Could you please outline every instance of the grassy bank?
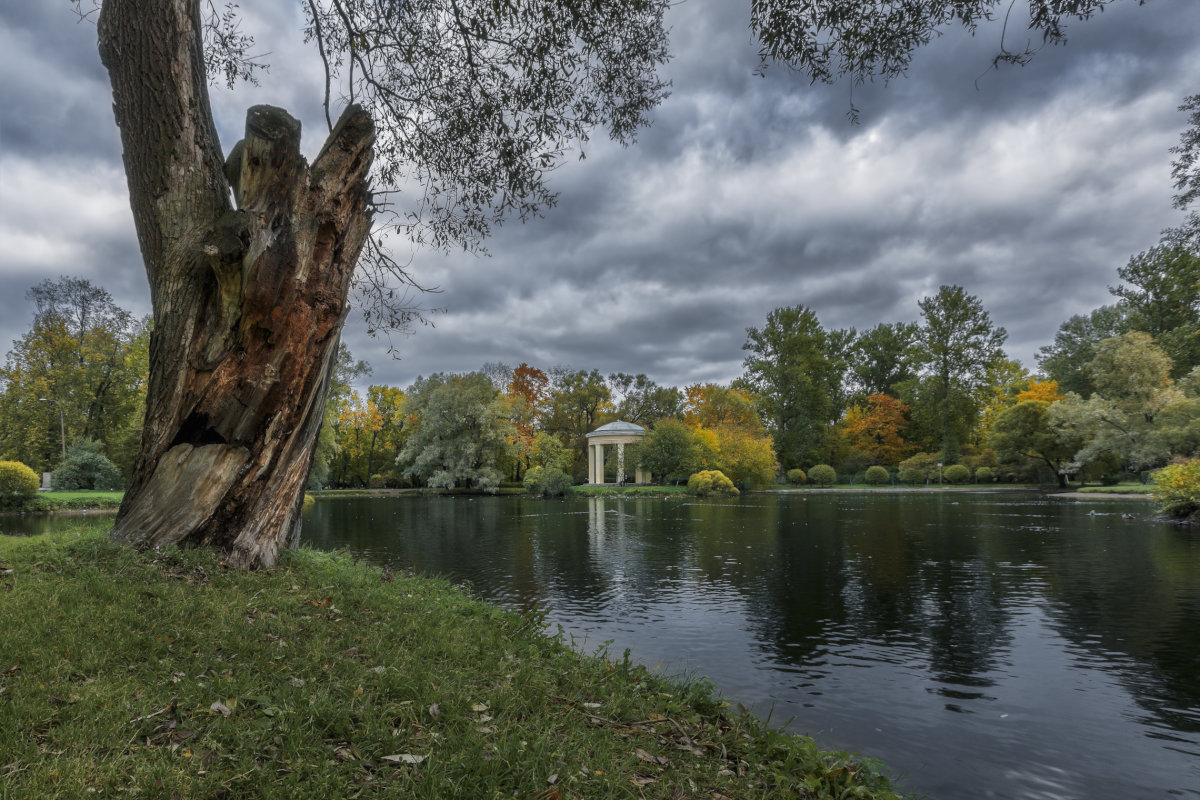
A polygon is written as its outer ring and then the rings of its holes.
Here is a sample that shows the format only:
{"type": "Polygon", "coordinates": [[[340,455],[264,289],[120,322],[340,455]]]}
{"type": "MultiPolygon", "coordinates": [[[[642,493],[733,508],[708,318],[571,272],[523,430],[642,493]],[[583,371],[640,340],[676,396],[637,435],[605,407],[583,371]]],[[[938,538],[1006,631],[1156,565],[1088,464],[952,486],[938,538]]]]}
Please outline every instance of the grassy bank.
{"type": "Polygon", "coordinates": [[[659,485],[633,485],[621,486],[613,484],[598,485],[590,484],[571,486],[569,492],[573,496],[650,496],[655,497],[685,495],[690,494],[686,485],[675,486],[659,485]]]}
{"type": "Polygon", "coordinates": [[[23,510],[27,512],[50,512],[57,511],[118,509],[123,496],[124,491],[104,491],[80,490],[78,491],[54,491],[40,492],[23,510]]]}
{"type": "Polygon", "coordinates": [[[634,798],[895,797],[872,771],[840,755],[817,752],[809,740],[768,729],[754,718],[734,714],[701,685],[668,684],[627,661],[582,656],[542,633],[542,621],[480,604],[446,582],[384,573],[336,555],[307,551],[286,554],[281,567],[268,573],[230,573],[207,551],[140,554],[108,542],[101,528],[0,542],[0,796],[7,798],[118,796],[214,798],[572,798],[634,798]]]}
{"type": "Polygon", "coordinates": [[[1152,492],[1153,484],[1119,484],[1110,486],[1093,486],[1079,487],[1072,490],[1076,492],[1088,494],[1144,495],[1149,498],[1152,492]]]}

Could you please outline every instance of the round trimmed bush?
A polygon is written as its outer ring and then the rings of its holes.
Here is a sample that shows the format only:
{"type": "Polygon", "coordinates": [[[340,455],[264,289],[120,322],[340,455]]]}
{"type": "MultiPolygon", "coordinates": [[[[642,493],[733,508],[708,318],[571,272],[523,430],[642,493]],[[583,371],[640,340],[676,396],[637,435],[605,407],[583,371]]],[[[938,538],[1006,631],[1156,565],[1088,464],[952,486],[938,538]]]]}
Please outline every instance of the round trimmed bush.
{"type": "Polygon", "coordinates": [[[890,476],[887,470],[881,466],[876,465],[868,468],[865,473],[865,479],[868,484],[877,486],[886,484],[890,482],[890,476]]]}
{"type": "Polygon", "coordinates": [[[123,489],[123,480],[119,469],[103,454],[103,443],[92,439],[79,439],[72,443],[63,462],[51,473],[51,484],[55,490],[104,490],[113,491],[123,489]]]}
{"type": "Polygon", "coordinates": [[[961,464],[954,464],[945,468],[944,473],[944,478],[946,482],[954,484],[965,484],[970,480],[971,474],[969,468],[961,464]]]}
{"type": "Polygon", "coordinates": [[[701,497],[713,494],[722,494],[735,495],[740,493],[730,479],[718,470],[707,470],[696,473],[689,477],[688,484],[689,491],[701,497]]]}
{"type": "Polygon", "coordinates": [[[796,485],[803,484],[806,480],[806,474],[802,469],[796,468],[787,471],[786,476],[789,482],[796,485]]]}
{"type": "Polygon", "coordinates": [[[996,480],[994,472],[989,467],[980,467],[976,470],[975,477],[975,481],[978,483],[988,483],[993,482],[996,480]]]}
{"type": "Polygon", "coordinates": [[[808,472],[808,477],[810,481],[824,487],[832,486],[837,480],[837,473],[831,466],[824,464],[819,464],[812,467],[808,472]]]}
{"type": "Polygon", "coordinates": [[[36,497],[39,486],[38,476],[31,468],[20,462],[10,461],[0,461],[0,507],[22,507],[36,497]]]}

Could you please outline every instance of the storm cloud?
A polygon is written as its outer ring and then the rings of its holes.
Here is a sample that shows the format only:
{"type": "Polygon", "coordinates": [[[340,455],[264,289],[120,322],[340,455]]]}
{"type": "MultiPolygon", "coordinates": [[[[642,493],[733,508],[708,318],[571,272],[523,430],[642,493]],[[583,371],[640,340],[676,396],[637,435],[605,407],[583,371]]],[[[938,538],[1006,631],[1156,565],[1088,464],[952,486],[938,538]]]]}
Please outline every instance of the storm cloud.
{"type": "MultiPolygon", "coordinates": [[[[405,386],[420,373],[472,370],[489,361],[645,373],[667,385],[728,380],[739,375],[746,326],[760,326],[771,309],[803,302],[830,328],[917,319],[917,301],[944,283],[962,284],[1009,332],[1009,353],[1034,369],[1033,355],[1067,317],[1108,302],[1118,267],[1181,218],[1170,206],[1170,152],[1186,120],[1176,106],[1200,87],[1200,4],[1187,0],[1117,3],[1093,20],[1071,25],[1069,45],[1044,49],[1026,68],[988,69],[1002,34],[998,25],[971,36],[952,31],[916,55],[910,75],[887,85],[810,85],[804,77],[774,66],[759,78],[746,4],[712,1],[681,3],[671,10],[673,60],[664,68],[673,90],[635,146],[619,148],[599,135],[552,177],[561,201],[538,220],[504,225],[487,244],[488,256],[397,248],[419,283],[440,291],[420,298],[433,324],[393,339],[399,361],[352,316],[344,337],[356,355],[373,363],[375,381],[405,386]],[[846,119],[851,104],[860,111],[859,125],[846,119]]],[[[76,21],[66,3],[20,3],[0,9],[0,175],[0,341],[6,345],[29,326],[23,292],[42,279],[75,274],[107,287],[121,305],[143,315],[150,307],[129,208],[107,81],[97,56],[94,25],[76,21]]],[[[304,121],[306,152],[316,152],[324,131],[320,61],[299,32],[299,5],[282,0],[254,4],[244,23],[272,67],[258,87],[213,88],[213,109],[226,146],[239,138],[246,107],[263,101],[286,107],[304,121]]]]}

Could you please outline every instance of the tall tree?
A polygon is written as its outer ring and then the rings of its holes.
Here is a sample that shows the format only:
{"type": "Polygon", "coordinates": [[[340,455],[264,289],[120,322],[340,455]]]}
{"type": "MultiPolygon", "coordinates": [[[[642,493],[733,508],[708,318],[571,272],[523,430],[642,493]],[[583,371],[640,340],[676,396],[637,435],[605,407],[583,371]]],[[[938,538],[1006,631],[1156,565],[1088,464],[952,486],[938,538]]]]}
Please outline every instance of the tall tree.
{"type": "MultiPolygon", "coordinates": [[[[347,0],[307,3],[310,29],[332,74],[348,78],[348,94],[367,105],[347,105],[311,166],[300,154],[300,123],[281,109],[259,105],[248,112],[245,138],[224,157],[208,101],[206,63],[245,64],[245,45],[218,35],[204,45],[201,4],[187,0],[104,0],[98,22],[101,56],[111,78],[133,210],[156,318],[145,427],[132,482],[116,521],[115,538],[144,545],[209,544],[223,548],[231,566],[270,566],[281,548],[299,539],[300,505],[356,265],[372,226],[372,183],[379,190],[416,186],[415,204],[399,224],[410,237],[437,245],[474,244],[507,214],[533,215],[553,200],[543,176],[597,124],[627,142],[666,90],[655,69],[665,59],[664,0],[607,0],[595,4],[456,2],[363,3],[347,0]]],[[[396,309],[386,301],[387,286],[365,289],[372,326],[394,322],[396,309]]],[[[368,274],[389,268],[385,259],[365,263],[368,274]]]]}
{"type": "Polygon", "coordinates": [[[762,328],[749,327],[743,349],[749,353],[744,360],[744,377],[759,397],[779,459],[785,469],[809,465],[818,451],[823,430],[830,424],[840,393],[841,373],[839,366],[831,360],[831,339],[812,310],[802,305],[772,310],[762,328]]]}
{"type": "Polygon", "coordinates": [[[645,375],[640,373],[634,376],[623,373],[615,373],[608,376],[608,381],[615,406],[615,413],[619,419],[646,426],[664,418],[677,416],[680,412],[682,401],[682,394],[674,387],[661,386],[645,375]]]}
{"type": "Polygon", "coordinates": [[[1193,249],[1178,231],[1168,229],[1159,245],[1133,256],[1126,265],[1118,270],[1118,275],[1124,283],[1110,288],[1110,292],[1121,299],[1130,329],[1149,333],[1172,360],[1174,377],[1181,377],[1200,364],[1200,250],[1193,249]]]}
{"type": "Polygon", "coordinates": [[[881,323],[857,336],[853,350],[852,371],[855,388],[860,395],[886,394],[895,396],[897,385],[916,376],[916,361],[913,349],[917,339],[918,327],[915,323],[881,323]]]}
{"type": "Polygon", "coordinates": [[[961,286],[942,285],[936,295],[922,299],[919,303],[923,318],[918,345],[925,378],[932,390],[931,399],[944,459],[950,464],[957,459],[960,445],[967,439],[974,414],[964,417],[963,410],[975,411],[973,398],[979,387],[986,384],[988,371],[1003,355],[1002,347],[1008,336],[1004,328],[995,326],[979,299],[966,293],[961,286]]]}
{"type": "Polygon", "coordinates": [[[1060,326],[1052,344],[1040,348],[1037,357],[1040,368],[1049,378],[1055,380],[1063,392],[1073,392],[1086,397],[1096,390],[1085,368],[1094,357],[1096,345],[1104,339],[1119,335],[1128,329],[1124,306],[1115,305],[1098,307],[1088,315],[1074,315],[1060,326]]]}

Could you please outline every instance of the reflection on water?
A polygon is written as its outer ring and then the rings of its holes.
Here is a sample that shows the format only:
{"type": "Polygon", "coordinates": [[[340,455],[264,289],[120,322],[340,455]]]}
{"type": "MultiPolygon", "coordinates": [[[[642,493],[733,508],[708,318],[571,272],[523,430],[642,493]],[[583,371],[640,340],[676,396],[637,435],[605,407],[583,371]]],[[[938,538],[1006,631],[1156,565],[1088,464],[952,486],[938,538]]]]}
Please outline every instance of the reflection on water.
{"type": "Polygon", "coordinates": [[[411,498],[319,501],[305,523],[305,540],[316,547],[348,549],[375,562],[465,582],[484,598],[522,609],[549,607],[551,621],[591,648],[608,641],[648,665],[710,677],[728,697],[831,745],[878,757],[891,767],[905,787],[938,798],[1125,798],[1200,797],[1200,535],[1151,521],[1144,503],[1083,504],[1012,494],[753,496],[709,503],[672,499],[411,498]]]}

